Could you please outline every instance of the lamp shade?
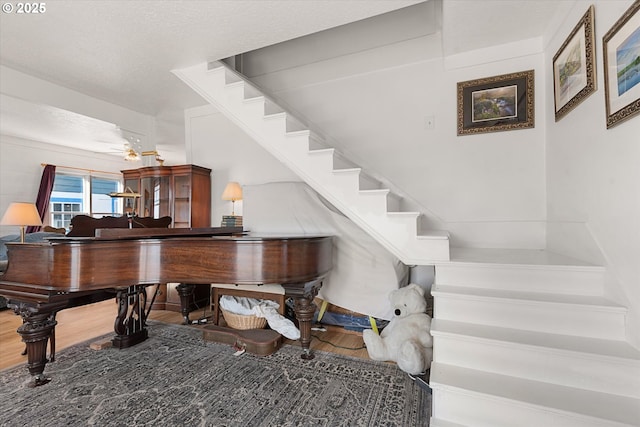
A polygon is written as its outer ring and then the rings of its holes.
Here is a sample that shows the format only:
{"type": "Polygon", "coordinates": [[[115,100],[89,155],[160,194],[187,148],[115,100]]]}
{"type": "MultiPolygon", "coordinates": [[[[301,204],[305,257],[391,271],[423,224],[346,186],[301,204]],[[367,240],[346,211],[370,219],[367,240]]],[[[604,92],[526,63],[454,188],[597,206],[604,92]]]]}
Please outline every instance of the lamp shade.
{"type": "Polygon", "coordinates": [[[42,222],[35,204],[22,202],[15,202],[10,204],[0,222],[3,225],[12,225],[27,226],[31,225],[36,226],[41,226],[42,222]]]}
{"type": "Polygon", "coordinates": [[[223,192],[222,196],[222,200],[229,200],[234,202],[238,200],[242,200],[242,188],[238,182],[229,182],[223,192]]]}

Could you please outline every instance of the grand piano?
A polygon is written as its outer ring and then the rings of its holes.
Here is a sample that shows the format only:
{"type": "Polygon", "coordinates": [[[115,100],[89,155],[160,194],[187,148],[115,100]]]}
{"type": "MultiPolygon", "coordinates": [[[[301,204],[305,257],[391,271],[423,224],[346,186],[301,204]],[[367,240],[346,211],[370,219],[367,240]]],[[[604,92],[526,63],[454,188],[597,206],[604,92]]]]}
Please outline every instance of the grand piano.
{"type": "MultiPolygon", "coordinates": [[[[9,306],[24,319],[18,331],[26,345],[27,367],[34,380],[34,387],[51,381],[44,373],[49,342],[54,336],[56,313],[64,309],[117,297],[118,307],[114,328],[114,346],[122,348],[132,346],[148,338],[146,320],[149,305],[146,287],[163,283],[181,283],[178,289],[182,302],[183,317],[188,320],[186,304],[195,286],[208,286],[212,283],[259,284],[282,284],[286,296],[293,297],[295,314],[301,334],[302,359],[310,359],[311,323],[315,310],[313,300],[332,266],[332,236],[277,236],[242,234],[240,229],[209,228],[205,229],[113,229],[96,230],[96,237],[58,238],[39,243],[22,243],[8,244],[8,264],[4,275],[0,276],[0,294],[9,299],[9,306]]],[[[53,340],[51,340],[51,356],[55,353],[53,340]]]]}

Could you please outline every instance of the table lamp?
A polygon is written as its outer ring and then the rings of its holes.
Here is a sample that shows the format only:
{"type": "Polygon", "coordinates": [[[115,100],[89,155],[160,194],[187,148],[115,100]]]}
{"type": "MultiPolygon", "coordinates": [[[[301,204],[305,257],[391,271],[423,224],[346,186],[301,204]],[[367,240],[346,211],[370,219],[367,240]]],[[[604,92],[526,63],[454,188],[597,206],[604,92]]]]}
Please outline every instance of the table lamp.
{"type": "Polygon", "coordinates": [[[226,187],[222,195],[222,200],[230,200],[232,203],[232,211],[231,215],[223,215],[222,222],[222,227],[242,227],[242,216],[235,215],[235,201],[242,200],[243,195],[242,193],[242,189],[239,183],[235,182],[229,182],[226,187]]]}
{"type": "Polygon", "coordinates": [[[22,202],[15,202],[10,204],[0,222],[3,225],[20,225],[21,243],[25,243],[25,226],[42,226],[42,222],[35,204],[22,202]]]}
{"type": "Polygon", "coordinates": [[[234,205],[236,200],[242,200],[242,189],[238,182],[229,182],[223,192],[222,196],[222,200],[228,200],[232,201],[232,216],[235,216],[235,210],[234,212],[235,207],[234,205]]]}

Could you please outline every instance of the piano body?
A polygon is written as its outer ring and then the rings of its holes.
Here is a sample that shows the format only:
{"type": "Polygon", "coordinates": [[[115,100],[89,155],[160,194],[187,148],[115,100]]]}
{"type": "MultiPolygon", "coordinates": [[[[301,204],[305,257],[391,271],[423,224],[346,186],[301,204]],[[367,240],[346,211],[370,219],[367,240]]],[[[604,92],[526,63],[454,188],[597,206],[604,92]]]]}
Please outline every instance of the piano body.
{"type": "MultiPolygon", "coordinates": [[[[18,330],[27,348],[27,366],[37,386],[50,381],[44,374],[49,339],[53,337],[56,313],[63,309],[113,298],[118,299],[118,311],[115,322],[114,345],[121,348],[131,346],[147,338],[146,319],[150,305],[145,287],[162,283],[182,283],[177,287],[182,301],[182,313],[188,323],[188,309],[185,304],[196,286],[208,286],[212,283],[259,284],[282,284],[286,295],[294,298],[294,308],[301,333],[302,358],[310,360],[311,322],[316,309],[313,300],[332,266],[332,236],[278,236],[239,234],[239,229],[211,228],[207,229],[112,229],[96,230],[96,237],[51,239],[42,243],[22,243],[8,244],[8,263],[6,273],[0,277],[0,294],[9,299],[9,306],[22,316],[23,324],[18,330]]],[[[53,338],[51,344],[52,359],[55,352],[53,338]]]]}

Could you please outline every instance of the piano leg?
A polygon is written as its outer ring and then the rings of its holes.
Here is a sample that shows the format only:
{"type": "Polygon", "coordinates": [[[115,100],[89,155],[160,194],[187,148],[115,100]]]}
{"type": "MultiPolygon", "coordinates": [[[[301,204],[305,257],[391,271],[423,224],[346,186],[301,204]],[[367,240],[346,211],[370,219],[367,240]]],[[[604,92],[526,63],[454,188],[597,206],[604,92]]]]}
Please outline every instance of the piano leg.
{"type": "Polygon", "coordinates": [[[301,358],[305,360],[309,360],[315,358],[310,349],[311,337],[311,326],[316,307],[313,301],[323,283],[321,278],[305,283],[298,283],[282,284],[286,296],[294,297],[294,310],[300,331],[300,341],[303,351],[301,358]]]}
{"type": "MultiPolygon", "coordinates": [[[[23,319],[23,323],[17,330],[26,346],[27,358],[27,367],[34,380],[32,387],[43,385],[49,382],[50,378],[43,374],[47,361],[47,350],[49,339],[53,337],[54,329],[57,322],[55,318],[57,311],[63,308],[65,304],[46,304],[40,305],[25,303],[10,304],[15,313],[20,315],[23,319]]],[[[55,351],[52,346],[52,352],[55,351]]]]}
{"type": "Polygon", "coordinates": [[[142,342],[148,338],[148,331],[146,328],[146,318],[147,294],[143,285],[134,285],[125,290],[118,291],[117,295],[118,305],[118,314],[115,321],[114,328],[116,335],[112,341],[115,348],[126,348],[142,342]]]}
{"type": "Polygon", "coordinates": [[[176,291],[180,297],[181,305],[181,313],[183,317],[183,324],[187,325],[191,323],[189,317],[189,309],[190,303],[193,299],[193,297],[196,286],[195,284],[189,284],[181,283],[176,286],[176,291]]]}
{"type": "Polygon", "coordinates": [[[314,358],[314,356],[310,349],[311,337],[311,324],[316,310],[316,306],[313,302],[313,298],[301,297],[296,297],[294,300],[294,309],[300,332],[300,341],[303,351],[301,358],[305,360],[310,360],[314,358]]]}

